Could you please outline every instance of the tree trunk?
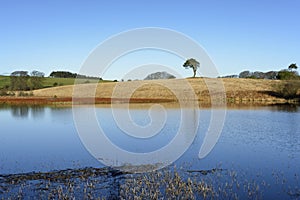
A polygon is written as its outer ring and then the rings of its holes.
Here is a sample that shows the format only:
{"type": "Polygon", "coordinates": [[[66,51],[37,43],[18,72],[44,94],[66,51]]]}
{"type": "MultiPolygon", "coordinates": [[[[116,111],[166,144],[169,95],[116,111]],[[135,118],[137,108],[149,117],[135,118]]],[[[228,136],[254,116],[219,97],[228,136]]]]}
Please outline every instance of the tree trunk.
{"type": "Polygon", "coordinates": [[[193,69],[194,74],[193,76],[195,79],[196,73],[196,69],[193,69]]]}

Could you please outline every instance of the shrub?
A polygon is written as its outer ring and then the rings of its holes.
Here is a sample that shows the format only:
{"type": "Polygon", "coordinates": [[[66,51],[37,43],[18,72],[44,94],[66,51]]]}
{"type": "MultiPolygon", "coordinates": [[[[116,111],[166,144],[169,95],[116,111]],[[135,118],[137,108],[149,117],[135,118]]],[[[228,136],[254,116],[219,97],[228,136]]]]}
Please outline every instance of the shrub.
{"type": "Polygon", "coordinates": [[[277,79],[282,80],[295,80],[299,79],[298,73],[295,71],[282,70],[278,72],[277,79]]]}
{"type": "Polygon", "coordinates": [[[21,90],[18,94],[18,96],[26,96],[26,93],[22,91],[21,90]]]}
{"type": "Polygon", "coordinates": [[[279,96],[284,98],[287,99],[293,99],[298,97],[299,95],[298,96],[298,91],[300,88],[300,82],[296,81],[298,82],[293,81],[289,81],[278,87],[277,92],[279,96]]]}
{"type": "Polygon", "coordinates": [[[18,96],[26,97],[29,96],[33,96],[33,92],[27,93],[29,92],[20,91],[18,94],[18,96]]]}
{"type": "Polygon", "coordinates": [[[6,90],[0,90],[0,96],[8,96],[8,94],[6,90]]]}

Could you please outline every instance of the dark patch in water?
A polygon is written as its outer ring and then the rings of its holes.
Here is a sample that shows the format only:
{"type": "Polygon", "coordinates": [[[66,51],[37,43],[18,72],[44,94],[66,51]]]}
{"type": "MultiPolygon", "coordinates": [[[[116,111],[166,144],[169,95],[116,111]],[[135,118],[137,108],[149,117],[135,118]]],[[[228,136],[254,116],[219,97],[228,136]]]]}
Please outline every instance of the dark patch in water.
{"type": "Polygon", "coordinates": [[[207,170],[187,170],[188,173],[201,173],[203,175],[213,174],[217,172],[221,172],[226,169],[222,169],[214,168],[213,169],[207,170]]]}

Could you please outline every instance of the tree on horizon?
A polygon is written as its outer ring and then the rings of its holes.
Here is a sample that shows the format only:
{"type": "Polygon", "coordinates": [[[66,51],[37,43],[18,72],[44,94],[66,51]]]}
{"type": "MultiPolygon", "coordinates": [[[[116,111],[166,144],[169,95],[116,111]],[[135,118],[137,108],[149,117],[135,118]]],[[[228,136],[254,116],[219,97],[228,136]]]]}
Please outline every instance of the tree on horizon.
{"type": "Polygon", "coordinates": [[[30,77],[28,85],[29,85],[30,89],[39,89],[43,87],[43,83],[42,85],[44,78],[45,74],[42,72],[35,70],[30,73],[30,77]]]}
{"type": "Polygon", "coordinates": [[[200,63],[195,59],[193,58],[189,58],[191,59],[187,59],[183,65],[184,68],[185,66],[186,70],[188,68],[192,68],[193,70],[193,74],[194,72],[193,77],[197,76],[196,75],[196,72],[199,67],[200,67],[200,63]]]}
{"type": "Polygon", "coordinates": [[[290,71],[297,70],[298,67],[297,67],[296,63],[292,63],[294,64],[290,64],[288,68],[290,71]]]}

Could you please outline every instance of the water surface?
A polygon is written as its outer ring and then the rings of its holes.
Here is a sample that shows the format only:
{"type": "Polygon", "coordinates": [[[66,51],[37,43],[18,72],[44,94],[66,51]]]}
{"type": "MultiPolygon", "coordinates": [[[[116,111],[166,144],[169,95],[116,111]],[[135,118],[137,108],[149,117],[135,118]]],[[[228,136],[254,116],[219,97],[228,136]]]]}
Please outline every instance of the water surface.
{"type": "MultiPolygon", "coordinates": [[[[232,180],[232,173],[237,173],[236,177],[242,184],[258,188],[260,192],[258,198],[299,198],[300,194],[299,166],[300,160],[300,113],[298,107],[260,107],[249,109],[245,108],[233,109],[227,109],[226,119],[220,139],[210,154],[202,160],[198,158],[199,150],[210,122],[211,109],[202,109],[196,110],[200,117],[195,124],[199,125],[196,137],[190,148],[172,165],[184,172],[183,177],[199,175],[203,179],[210,177],[209,181],[213,182],[217,179],[213,174],[197,173],[203,170],[220,169],[220,174],[224,177],[219,180],[223,184],[232,180]]],[[[33,106],[16,106],[6,107],[2,106],[0,110],[0,122],[1,126],[0,139],[0,174],[5,175],[36,172],[49,172],[57,170],[91,168],[104,168],[105,166],[90,154],[81,141],[74,124],[72,112],[72,108],[33,106]]],[[[139,153],[153,151],[166,145],[176,135],[181,118],[181,110],[177,108],[166,108],[167,120],[160,133],[146,140],[133,138],[122,132],[117,126],[109,106],[95,108],[95,112],[100,125],[113,143],[126,150],[139,153]]],[[[146,125],[151,122],[147,108],[131,108],[130,113],[134,122],[142,126],[146,125]]],[[[240,189],[236,186],[231,189],[238,193],[240,198],[249,197],[245,189],[240,189]]],[[[77,107],[83,111],[92,107],[77,107]]],[[[120,107],[119,112],[128,112],[120,107]]],[[[186,137],[190,137],[187,130],[186,137]]]]}

